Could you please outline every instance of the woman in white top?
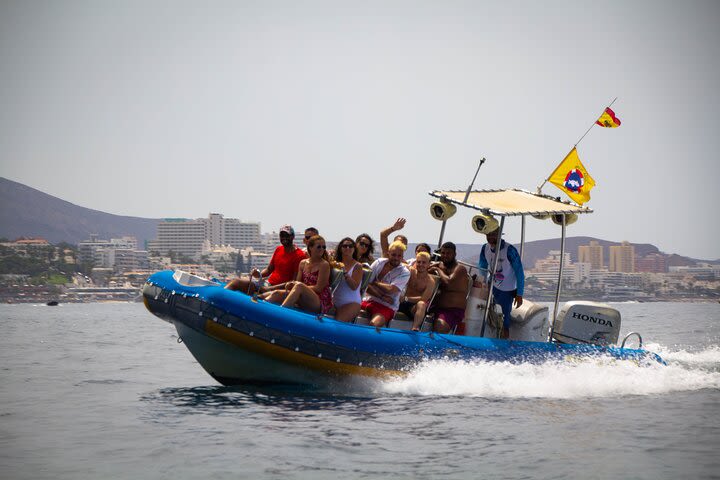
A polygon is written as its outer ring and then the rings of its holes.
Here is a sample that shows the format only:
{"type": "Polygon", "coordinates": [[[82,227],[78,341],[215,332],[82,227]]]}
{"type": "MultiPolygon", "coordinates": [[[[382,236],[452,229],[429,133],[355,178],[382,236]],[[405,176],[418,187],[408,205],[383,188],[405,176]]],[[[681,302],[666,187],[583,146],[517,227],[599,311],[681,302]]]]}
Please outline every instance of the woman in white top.
{"type": "Polygon", "coordinates": [[[343,276],[339,284],[333,294],[333,300],[336,310],[335,318],[340,321],[349,322],[353,320],[358,314],[360,310],[361,299],[360,290],[363,274],[362,266],[357,260],[357,250],[355,241],[347,236],[339,242],[335,254],[336,268],[340,268],[343,272],[343,276]]]}

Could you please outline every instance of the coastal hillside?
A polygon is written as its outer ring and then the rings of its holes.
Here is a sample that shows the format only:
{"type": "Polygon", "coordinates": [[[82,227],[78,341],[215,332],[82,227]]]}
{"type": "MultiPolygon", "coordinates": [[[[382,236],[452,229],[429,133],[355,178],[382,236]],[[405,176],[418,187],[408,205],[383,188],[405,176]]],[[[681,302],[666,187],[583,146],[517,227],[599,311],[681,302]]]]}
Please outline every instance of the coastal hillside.
{"type": "Polygon", "coordinates": [[[52,243],[65,242],[73,244],[88,239],[90,234],[98,234],[99,238],[115,238],[127,235],[135,236],[141,247],[146,240],[155,238],[157,227],[159,220],[109,214],[76,205],[19,183],[0,177],[0,237],[4,237],[12,240],[22,236],[43,238],[52,243]]]}
{"type": "MultiPolygon", "coordinates": [[[[151,219],[136,217],[114,215],[76,205],[22,184],[0,177],[0,236],[11,240],[21,237],[38,237],[46,239],[52,243],[65,242],[75,244],[89,238],[90,234],[98,234],[99,238],[107,239],[130,235],[137,237],[140,247],[147,241],[155,238],[159,219],[151,219]]],[[[560,239],[549,239],[526,242],[523,262],[528,269],[534,267],[536,260],[545,258],[550,250],[560,250],[560,239]]],[[[605,249],[605,263],[609,257],[607,247],[621,243],[590,237],[579,236],[566,238],[566,251],[570,253],[573,261],[577,261],[578,246],[588,244],[590,240],[597,240],[605,249]]],[[[477,263],[482,242],[477,244],[458,244],[458,258],[469,263],[477,263]]],[[[698,260],[674,254],[665,254],[669,266],[694,265],[698,260]]],[[[649,244],[634,244],[637,258],[652,253],[661,253],[656,246],[649,244]]],[[[410,244],[410,251],[414,250],[415,244],[410,244]]],[[[484,240],[484,236],[477,239],[484,240]]]]}

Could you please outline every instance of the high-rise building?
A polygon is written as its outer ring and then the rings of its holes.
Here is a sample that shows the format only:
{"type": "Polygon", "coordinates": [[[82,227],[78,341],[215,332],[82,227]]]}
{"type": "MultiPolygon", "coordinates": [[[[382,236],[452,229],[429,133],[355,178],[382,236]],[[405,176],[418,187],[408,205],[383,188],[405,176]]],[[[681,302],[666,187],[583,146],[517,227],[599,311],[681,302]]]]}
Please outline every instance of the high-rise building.
{"type": "Polygon", "coordinates": [[[149,250],[167,255],[170,251],[192,257],[199,256],[205,240],[209,241],[211,245],[227,245],[239,249],[248,247],[261,248],[260,222],[242,222],[238,219],[224,218],[222,214],[210,213],[207,219],[165,219],[158,224],[158,234],[156,239],[149,242],[149,250]]]}
{"type": "Polygon", "coordinates": [[[263,244],[261,240],[261,233],[260,235],[261,226],[259,222],[241,222],[237,219],[225,219],[223,231],[223,241],[219,244],[225,244],[240,249],[250,247],[260,249],[263,244]]]}
{"type": "Polygon", "coordinates": [[[149,241],[148,251],[157,252],[166,255],[172,252],[191,257],[196,255],[201,250],[203,242],[206,238],[206,219],[202,219],[169,218],[161,221],[158,225],[157,239],[149,241]]]}
{"type": "Polygon", "coordinates": [[[616,272],[633,273],[635,270],[635,250],[633,245],[626,241],[624,241],[618,246],[610,246],[609,249],[610,258],[609,267],[609,271],[616,272]]]}
{"type": "Polygon", "coordinates": [[[589,245],[582,245],[578,247],[578,262],[583,263],[589,263],[594,270],[601,270],[604,266],[603,247],[595,240],[591,240],[589,245]]]}

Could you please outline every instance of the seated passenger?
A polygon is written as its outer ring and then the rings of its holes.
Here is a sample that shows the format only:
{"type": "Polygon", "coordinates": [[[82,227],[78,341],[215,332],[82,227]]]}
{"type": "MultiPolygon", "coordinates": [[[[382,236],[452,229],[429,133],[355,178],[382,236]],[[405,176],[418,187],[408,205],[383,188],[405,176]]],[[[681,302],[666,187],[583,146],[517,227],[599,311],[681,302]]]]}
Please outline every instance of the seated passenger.
{"type": "MultiPolygon", "coordinates": [[[[415,248],[414,254],[415,253],[416,257],[418,253],[423,252],[427,252],[430,256],[432,260],[432,251],[430,246],[426,243],[419,243],[415,248]]],[[[410,259],[407,262],[408,266],[411,266],[415,264],[416,260],[417,257],[410,259]]]]}
{"type": "Polygon", "coordinates": [[[325,314],[332,306],[332,299],[329,282],[331,268],[326,250],[326,243],[323,237],[316,235],[309,239],[307,248],[310,253],[310,257],[301,261],[296,281],[287,283],[284,291],[277,290],[264,294],[263,298],[274,303],[282,303],[282,307],[297,307],[308,312],[325,314]]]}
{"type": "Polygon", "coordinates": [[[361,307],[368,312],[371,318],[370,324],[378,328],[386,325],[388,321],[392,319],[399,306],[400,295],[405,289],[410,277],[410,272],[402,262],[406,247],[401,241],[395,241],[388,248],[388,258],[381,258],[375,261],[371,267],[372,271],[367,289],[361,307]]]}
{"type": "MultiPolygon", "coordinates": [[[[388,239],[390,234],[396,231],[400,230],[405,227],[406,219],[404,218],[398,218],[392,226],[388,227],[380,232],[380,240],[381,244],[382,256],[386,258],[388,257],[388,252],[389,244],[388,239]]],[[[399,234],[394,237],[393,242],[398,241],[402,242],[407,249],[408,241],[407,237],[401,234],[399,234]]]]}
{"type": "Polygon", "coordinates": [[[400,304],[398,311],[403,313],[413,320],[412,331],[419,331],[435,286],[435,281],[428,272],[428,268],[430,264],[430,253],[423,251],[417,253],[414,266],[409,267],[410,273],[410,277],[403,300],[400,304]]]}
{"type": "Polygon", "coordinates": [[[466,268],[458,263],[456,259],[456,245],[451,242],[445,242],[441,247],[440,254],[441,260],[439,264],[434,265],[429,268],[429,273],[438,275],[440,282],[438,294],[433,303],[432,311],[436,314],[435,331],[442,333],[447,333],[455,329],[459,323],[464,320],[467,297],[469,286],[469,278],[466,268]]]}
{"type": "Polygon", "coordinates": [[[336,268],[342,268],[343,275],[333,294],[333,302],[336,308],[335,318],[340,321],[349,322],[353,320],[359,313],[361,304],[360,288],[362,283],[363,271],[362,265],[357,261],[357,251],[356,244],[351,238],[347,237],[341,240],[338,245],[335,254],[336,268]]]}
{"type": "Polygon", "coordinates": [[[267,281],[270,287],[261,287],[258,291],[263,292],[274,289],[283,287],[285,283],[291,281],[296,278],[300,261],[306,257],[305,252],[294,244],[295,233],[293,227],[289,225],[285,225],[280,228],[279,238],[281,245],[276,248],[267,267],[261,273],[254,269],[249,278],[242,278],[238,277],[230,281],[224,288],[231,290],[238,290],[252,295],[257,289],[255,282],[268,276],[267,281]]]}
{"type": "Polygon", "coordinates": [[[374,241],[368,234],[364,233],[359,235],[356,239],[357,261],[363,264],[371,265],[375,260],[372,254],[374,253],[374,241]]]}

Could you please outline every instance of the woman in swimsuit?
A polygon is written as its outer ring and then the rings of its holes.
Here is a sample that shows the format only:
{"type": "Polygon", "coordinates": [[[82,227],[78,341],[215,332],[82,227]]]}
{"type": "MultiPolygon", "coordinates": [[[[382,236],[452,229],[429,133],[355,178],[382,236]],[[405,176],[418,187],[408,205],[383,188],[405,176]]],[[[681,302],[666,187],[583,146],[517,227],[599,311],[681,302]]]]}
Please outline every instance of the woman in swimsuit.
{"type": "Polygon", "coordinates": [[[333,294],[333,299],[336,309],[335,319],[340,321],[349,322],[353,320],[358,314],[360,310],[361,298],[360,291],[363,275],[363,269],[361,264],[357,260],[357,249],[356,244],[351,238],[347,237],[342,239],[339,243],[335,253],[336,266],[342,270],[343,274],[341,280],[333,294]]]}
{"type": "Polygon", "coordinates": [[[299,267],[296,281],[286,283],[287,292],[282,303],[282,307],[297,307],[309,312],[325,314],[332,306],[332,298],[329,281],[331,268],[328,257],[325,239],[319,235],[315,235],[308,240],[307,248],[310,257],[301,261],[299,267]]]}

